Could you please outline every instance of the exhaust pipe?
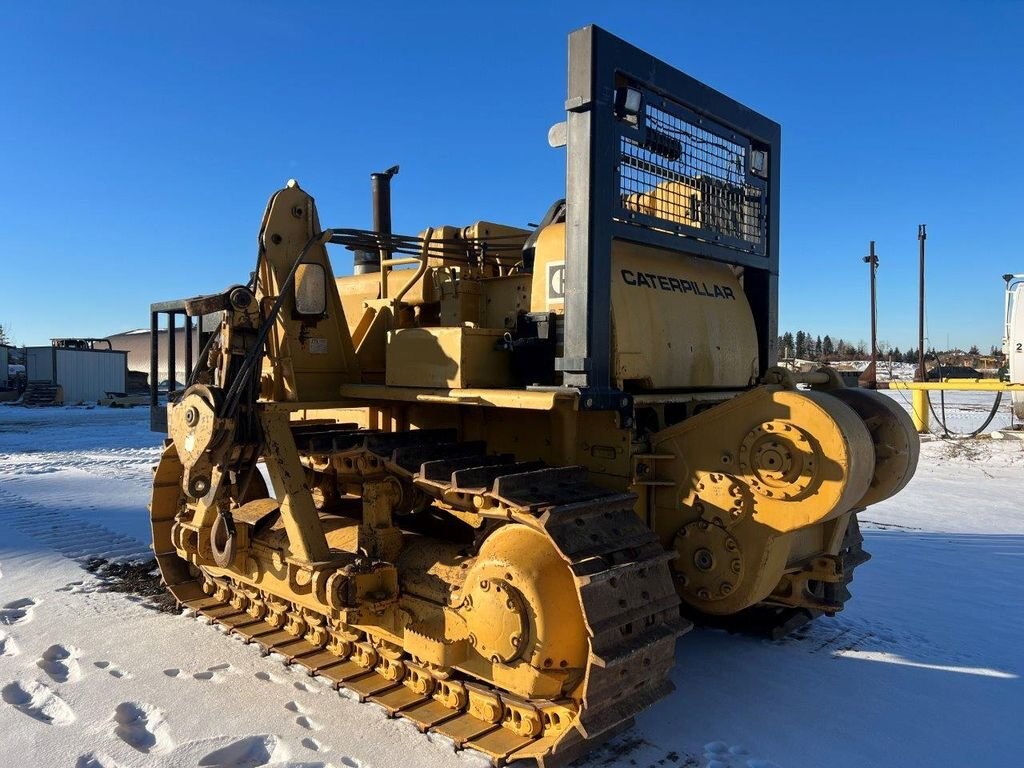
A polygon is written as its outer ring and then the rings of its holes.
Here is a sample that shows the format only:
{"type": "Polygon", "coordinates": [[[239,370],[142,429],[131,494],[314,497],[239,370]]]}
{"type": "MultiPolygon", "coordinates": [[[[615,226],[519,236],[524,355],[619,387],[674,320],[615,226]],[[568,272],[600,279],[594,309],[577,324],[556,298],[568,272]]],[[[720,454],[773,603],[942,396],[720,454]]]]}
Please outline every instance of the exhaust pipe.
{"type": "Polygon", "coordinates": [[[391,251],[385,244],[392,232],[391,207],[391,180],[399,171],[399,166],[395,165],[385,171],[371,174],[373,228],[379,237],[380,247],[377,253],[366,251],[356,251],[354,255],[354,274],[363,274],[381,271],[381,260],[390,258],[391,251]]]}

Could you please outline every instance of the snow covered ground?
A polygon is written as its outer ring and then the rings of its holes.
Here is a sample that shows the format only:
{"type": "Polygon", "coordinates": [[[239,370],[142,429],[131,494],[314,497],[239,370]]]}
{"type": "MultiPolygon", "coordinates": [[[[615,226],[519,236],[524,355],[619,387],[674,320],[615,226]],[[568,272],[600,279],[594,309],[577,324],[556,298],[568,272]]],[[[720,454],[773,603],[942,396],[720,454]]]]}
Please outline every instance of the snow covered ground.
{"type": "MultiPolygon", "coordinates": [[[[110,592],[81,565],[84,557],[145,554],[148,535],[145,504],[160,437],[148,431],[146,410],[0,408],[0,766],[379,766],[481,766],[487,763],[474,753],[455,753],[442,737],[422,737],[406,720],[389,720],[373,705],[360,704],[199,621],[155,611],[134,596],[110,592]]],[[[904,493],[862,515],[871,562],[859,569],[849,610],[784,641],[773,642],[696,629],[677,645],[676,693],[641,716],[636,727],[588,758],[594,765],[723,768],[769,768],[773,766],[1003,766],[1024,762],[1019,720],[1024,708],[1024,525],[1024,441],[957,441],[926,441],[918,474],[904,493]]],[[[969,423],[981,418],[967,401],[961,407],[969,423]]]]}

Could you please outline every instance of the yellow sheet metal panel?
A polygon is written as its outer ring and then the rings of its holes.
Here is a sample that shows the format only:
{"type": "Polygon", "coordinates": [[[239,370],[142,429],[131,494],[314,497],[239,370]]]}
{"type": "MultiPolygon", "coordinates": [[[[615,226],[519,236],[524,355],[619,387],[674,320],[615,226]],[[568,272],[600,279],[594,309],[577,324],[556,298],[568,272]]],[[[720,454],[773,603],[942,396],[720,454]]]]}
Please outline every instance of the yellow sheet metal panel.
{"type": "Polygon", "coordinates": [[[438,388],[499,387],[510,386],[511,380],[509,354],[494,347],[505,331],[497,329],[439,327],[435,328],[406,328],[389,333],[386,354],[386,385],[394,386],[438,388]]]}
{"type": "Polygon", "coordinates": [[[751,309],[738,279],[729,267],[693,257],[683,257],[623,242],[616,242],[613,248],[612,265],[612,303],[615,376],[620,383],[631,380],[653,389],[700,386],[739,387],[747,385],[758,371],[756,332],[751,309]]]}
{"type": "MultiPolygon", "coordinates": [[[[758,370],[757,338],[753,315],[739,280],[729,266],[616,240],[613,246],[612,303],[615,376],[620,387],[627,380],[636,388],[660,389],[678,387],[747,387],[758,370]]],[[[538,239],[532,287],[531,312],[564,312],[564,224],[546,226],[538,239]]]]}
{"type": "MultiPolygon", "coordinates": [[[[380,272],[340,277],[336,279],[339,294],[349,327],[351,333],[355,328],[363,314],[364,302],[377,299],[380,291],[380,272]]],[[[418,306],[435,301],[434,280],[424,279],[413,284],[402,298],[403,302],[412,306],[418,306]]],[[[395,269],[388,274],[388,296],[396,296],[416,274],[416,269],[395,269]]]]}
{"type": "Polygon", "coordinates": [[[535,261],[532,275],[530,312],[553,312],[557,314],[564,314],[565,246],[565,224],[552,224],[542,229],[535,244],[535,261]]]}

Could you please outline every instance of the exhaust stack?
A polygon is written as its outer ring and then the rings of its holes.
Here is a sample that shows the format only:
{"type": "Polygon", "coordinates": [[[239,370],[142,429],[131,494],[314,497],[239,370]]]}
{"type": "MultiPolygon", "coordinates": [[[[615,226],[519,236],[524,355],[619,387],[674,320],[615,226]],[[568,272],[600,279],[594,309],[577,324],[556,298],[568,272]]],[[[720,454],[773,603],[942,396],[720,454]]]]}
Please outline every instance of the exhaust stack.
{"type": "Polygon", "coordinates": [[[395,165],[382,172],[371,173],[373,228],[377,234],[380,246],[377,254],[370,251],[356,251],[354,255],[354,274],[363,274],[381,271],[381,260],[390,258],[391,250],[387,247],[392,231],[391,208],[391,180],[399,171],[399,166],[395,165]]]}

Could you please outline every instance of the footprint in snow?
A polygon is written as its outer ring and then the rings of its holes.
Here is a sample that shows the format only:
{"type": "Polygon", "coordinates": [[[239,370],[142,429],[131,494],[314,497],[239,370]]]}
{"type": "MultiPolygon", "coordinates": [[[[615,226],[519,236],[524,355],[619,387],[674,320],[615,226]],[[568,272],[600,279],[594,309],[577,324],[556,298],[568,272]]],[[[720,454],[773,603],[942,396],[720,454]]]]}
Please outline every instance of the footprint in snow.
{"type": "Polygon", "coordinates": [[[181,674],[181,670],[178,668],[170,668],[163,670],[163,674],[171,678],[178,678],[181,674]]]}
{"type": "Polygon", "coordinates": [[[117,706],[114,713],[115,733],[120,739],[138,751],[147,754],[160,754],[168,751],[174,746],[163,713],[158,709],[148,704],[132,702],[123,702],[117,706]]]}
{"type": "Polygon", "coordinates": [[[741,745],[731,745],[721,741],[715,741],[704,745],[704,757],[707,761],[705,768],[780,768],[773,762],[756,758],[751,758],[746,748],[741,745]]]}
{"type": "Polygon", "coordinates": [[[19,655],[20,651],[17,645],[11,637],[0,630],[0,657],[11,657],[19,655]]]}
{"type": "Polygon", "coordinates": [[[56,725],[67,725],[75,720],[75,713],[65,702],[44,684],[36,681],[15,681],[6,685],[0,693],[3,701],[40,722],[56,725]]]}
{"type": "Polygon", "coordinates": [[[80,655],[80,651],[73,647],[69,648],[59,644],[55,644],[46,649],[36,663],[38,667],[46,673],[54,682],[60,683],[75,682],[80,678],[80,668],[77,659],[80,655]]]}
{"type": "Polygon", "coordinates": [[[198,765],[204,768],[254,768],[265,765],[272,761],[277,762],[288,758],[275,735],[250,735],[211,752],[201,758],[198,765]]]}
{"type": "Polygon", "coordinates": [[[302,738],[301,745],[312,752],[324,752],[329,751],[329,747],[312,737],[302,738]]]}
{"type": "Polygon", "coordinates": [[[17,625],[26,623],[32,619],[32,612],[37,603],[36,601],[30,598],[23,598],[6,604],[0,611],[0,624],[5,625],[17,625]]]}
{"type": "Polygon", "coordinates": [[[118,679],[129,679],[133,676],[126,671],[120,668],[108,661],[102,660],[94,662],[94,666],[99,669],[104,670],[111,676],[118,679]]]}
{"type": "Polygon", "coordinates": [[[266,682],[281,683],[285,681],[281,678],[266,671],[260,671],[255,673],[254,672],[254,677],[259,680],[266,682]]]}
{"type": "Polygon", "coordinates": [[[91,752],[79,756],[74,768],[121,768],[121,765],[108,755],[101,752],[91,752]]]}
{"type": "Polygon", "coordinates": [[[300,705],[297,701],[291,700],[284,705],[285,709],[298,715],[295,720],[295,723],[305,730],[314,731],[322,730],[323,725],[309,716],[307,710],[300,705]]]}
{"type": "Polygon", "coordinates": [[[95,586],[88,585],[83,581],[74,581],[69,583],[62,587],[55,589],[56,592],[76,594],[86,594],[95,592],[100,590],[95,586]]]}
{"type": "Polygon", "coordinates": [[[324,727],[319,723],[306,715],[300,715],[295,721],[301,728],[312,731],[318,731],[324,727]]]}
{"type": "Polygon", "coordinates": [[[211,681],[216,683],[221,682],[225,679],[227,673],[233,670],[232,666],[228,663],[224,663],[209,667],[204,671],[195,673],[191,676],[197,680],[211,681]]]}

